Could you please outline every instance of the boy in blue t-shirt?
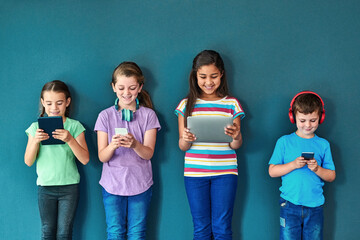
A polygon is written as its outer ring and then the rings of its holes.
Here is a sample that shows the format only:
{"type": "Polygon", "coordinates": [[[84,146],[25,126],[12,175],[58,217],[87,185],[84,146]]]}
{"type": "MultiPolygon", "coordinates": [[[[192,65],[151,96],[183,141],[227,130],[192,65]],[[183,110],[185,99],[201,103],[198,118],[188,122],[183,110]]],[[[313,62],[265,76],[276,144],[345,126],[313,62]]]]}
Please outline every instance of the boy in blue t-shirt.
{"type": "Polygon", "coordinates": [[[323,194],[323,189],[324,181],[331,182],[336,178],[335,168],[332,157],[329,142],[324,139],[319,137],[314,133],[320,124],[324,121],[325,115],[324,103],[319,95],[313,92],[305,91],[297,94],[292,100],[290,105],[289,114],[290,121],[297,124],[297,132],[280,137],[277,142],[272,156],[269,162],[269,175],[272,177],[282,177],[282,182],[280,200],[280,239],[287,239],[292,240],[301,239],[306,240],[323,239],[323,205],[325,201],[323,194]],[[301,156],[303,152],[309,152],[314,153],[314,157],[308,160],[301,156]]]}

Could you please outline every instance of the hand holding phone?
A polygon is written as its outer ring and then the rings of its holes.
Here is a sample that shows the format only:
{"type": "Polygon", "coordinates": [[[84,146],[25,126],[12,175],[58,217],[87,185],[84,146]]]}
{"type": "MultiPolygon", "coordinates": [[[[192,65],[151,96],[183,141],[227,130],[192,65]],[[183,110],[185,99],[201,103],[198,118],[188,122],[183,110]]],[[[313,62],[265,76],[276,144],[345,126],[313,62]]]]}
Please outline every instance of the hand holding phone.
{"type": "Polygon", "coordinates": [[[302,155],[301,156],[306,160],[310,160],[314,159],[314,152],[302,152],[302,155]]]}

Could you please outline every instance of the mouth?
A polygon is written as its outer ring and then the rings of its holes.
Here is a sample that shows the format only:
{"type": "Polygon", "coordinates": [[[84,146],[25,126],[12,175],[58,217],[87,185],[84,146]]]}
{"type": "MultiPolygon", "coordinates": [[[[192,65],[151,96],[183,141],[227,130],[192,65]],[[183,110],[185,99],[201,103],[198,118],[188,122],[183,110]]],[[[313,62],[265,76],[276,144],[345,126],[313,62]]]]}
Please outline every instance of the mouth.
{"type": "Polygon", "coordinates": [[[208,90],[211,90],[215,87],[213,85],[209,86],[206,86],[205,84],[204,88],[208,90]]]}

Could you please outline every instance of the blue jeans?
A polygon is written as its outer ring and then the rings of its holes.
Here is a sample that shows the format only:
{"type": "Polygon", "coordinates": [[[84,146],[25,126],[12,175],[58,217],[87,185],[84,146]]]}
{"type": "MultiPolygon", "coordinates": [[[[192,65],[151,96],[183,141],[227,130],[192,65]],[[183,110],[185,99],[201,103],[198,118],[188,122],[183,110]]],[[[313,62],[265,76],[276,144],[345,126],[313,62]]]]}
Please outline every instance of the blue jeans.
{"type": "Polygon", "coordinates": [[[280,240],[323,240],[323,207],[307,207],[293,204],[280,197],[280,240]]]}
{"type": "Polygon", "coordinates": [[[72,234],[73,224],[79,197],[79,187],[77,183],[73,185],[55,186],[38,186],[38,202],[39,208],[42,227],[42,240],[58,239],[59,240],[67,240],[72,239],[72,234]]]}
{"type": "Polygon", "coordinates": [[[124,196],[114,195],[109,193],[103,188],[102,192],[103,194],[103,199],[106,217],[108,240],[125,240],[127,235],[127,240],[138,240],[145,239],[146,233],[146,218],[150,203],[152,195],[152,186],[148,190],[143,193],[137,195],[131,196],[124,196]]]}
{"type": "Polygon", "coordinates": [[[185,177],[185,186],[193,220],[194,228],[194,240],[209,240],[213,239],[218,240],[232,240],[232,231],[231,227],[234,203],[237,186],[237,176],[229,174],[230,175],[224,175],[209,177],[185,177]]]}

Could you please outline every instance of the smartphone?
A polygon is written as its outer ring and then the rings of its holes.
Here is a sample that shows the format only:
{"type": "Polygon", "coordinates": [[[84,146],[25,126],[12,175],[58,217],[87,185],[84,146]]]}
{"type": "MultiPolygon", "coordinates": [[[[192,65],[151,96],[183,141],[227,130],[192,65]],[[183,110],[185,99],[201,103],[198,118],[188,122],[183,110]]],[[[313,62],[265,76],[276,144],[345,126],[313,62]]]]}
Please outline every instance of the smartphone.
{"type": "Polygon", "coordinates": [[[300,156],[304,157],[305,160],[310,160],[314,158],[314,152],[302,152],[302,155],[300,156]]]}
{"type": "Polygon", "coordinates": [[[126,135],[128,134],[128,132],[127,128],[115,128],[115,134],[126,135]]]}

